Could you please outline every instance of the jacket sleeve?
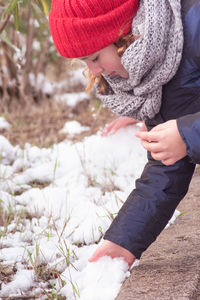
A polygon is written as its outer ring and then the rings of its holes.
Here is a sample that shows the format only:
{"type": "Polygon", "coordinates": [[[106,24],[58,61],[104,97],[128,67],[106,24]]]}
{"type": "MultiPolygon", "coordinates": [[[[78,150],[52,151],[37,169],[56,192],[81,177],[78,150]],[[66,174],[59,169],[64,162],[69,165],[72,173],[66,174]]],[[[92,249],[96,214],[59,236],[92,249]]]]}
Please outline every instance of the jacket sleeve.
{"type": "Polygon", "coordinates": [[[191,163],[187,157],[170,166],[164,166],[161,162],[153,160],[149,153],[149,160],[144,169],[141,178],[136,181],[136,187],[129,196],[111,225],[104,237],[104,239],[109,240],[125,248],[135,255],[135,257],[139,259],[141,255],[156,238],[166,225],[173,214],[174,211],[177,206],[186,193],[192,176],[194,171],[195,165],[191,163]]]}
{"type": "Polygon", "coordinates": [[[188,45],[191,45],[185,50],[188,54],[188,57],[191,64],[198,66],[198,67],[200,71],[200,1],[198,0],[194,0],[192,1],[188,1],[186,5],[190,6],[191,5],[190,9],[187,8],[188,11],[186,15],[184,27],[185,33],[185,39],[188,40],[188,45]]]}
{"type": "Polygon", "coordinates": [[[200,112],[197,112],[199,113],[187,115],[177,119],[177,123],[178,129],[183,140],[186,145],[187,153],[189,157],[190,157],[193,163],[195,163],[199,164],[200,162],[200,112]]]}
{"type": "MultiPolygon", "coordinates": [[[[198,102],[199,104],[200,94],[200,1],[196,1],[196,4],[189,9],[187,14],[185,27],[186,29],[186,38],[190,39],[188,44],[192,45],[192,47],[187,47],[186,51],[188,52],[189,61],[191,65],[195,66],[193,70],[193,77],[190,84],[192,84],[192,82],[196,82],[196,87],[193,88],[196,94],[196,97],[198,100],[191,102],[193,108],[195,109],[198,102]]],[[[190,114],[186,115],[177,119],[177,124],[180,134],[186,145],[188,155],[194,163],[200,163],[200,112],[196,112],[198,113],[190,114]]],[[[190,0],[187,4],[189,5],[190,0]]]]}

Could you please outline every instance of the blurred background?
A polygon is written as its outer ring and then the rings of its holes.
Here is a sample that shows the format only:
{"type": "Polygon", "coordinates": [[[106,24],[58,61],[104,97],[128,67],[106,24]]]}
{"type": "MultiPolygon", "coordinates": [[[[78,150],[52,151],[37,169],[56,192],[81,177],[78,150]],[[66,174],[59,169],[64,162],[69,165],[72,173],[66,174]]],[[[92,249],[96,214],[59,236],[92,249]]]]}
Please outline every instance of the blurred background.
{"type": "MultiPolygon", "coordinates": [[[[93,90],[89,95],[84,92],[87,84],[87,80],[83,75],[84,66],[77,60],[70,60],[62,58],[57,51],[52,40],[48,24],[48,16],[51,4],[51,0],[0,0],[0,116],[8,122],[11,126],[5,129],[1,127],[1,133],[13,144],[18,144],[23,147],[24,143],[28,142],[36,145],[40,147],[46,147],[63,140],[66,136],[59,132],[66,122],[72,120],[77,120],[81,125],[91,127],[87,134],[88,135],[95,133],[107,123],[114,118],[113,114],[102,108],[100,102],[95,96],[93,90]]],[[[81,139],[85,134],[77,135],[75,139],[81,139]]]]}

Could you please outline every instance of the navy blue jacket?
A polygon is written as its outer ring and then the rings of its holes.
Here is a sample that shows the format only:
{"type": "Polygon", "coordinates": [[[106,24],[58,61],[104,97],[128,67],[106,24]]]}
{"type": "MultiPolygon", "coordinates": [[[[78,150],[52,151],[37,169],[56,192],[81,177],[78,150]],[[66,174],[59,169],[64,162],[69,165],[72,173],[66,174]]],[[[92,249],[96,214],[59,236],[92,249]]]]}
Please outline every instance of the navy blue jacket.
{"type": "Polygon", "coordinates": [[[186,194],[195,168],[195,164],[200,162],[200,0],[182,0],[182,16],[184,32],[184,43],[183,56],[178,71],[171,81],[163,87],[163,92],[162,105],[160,111],[155,118],[146,122],[148,129],[150,129],[156,125],[171,119],[177,119],[178,129],[187,147],[188,156],[170,166],[163,165],[160,161],[156,161],[152,158],[150,153],[148,153],[148,161],[141,176],[136,182],[136,187],[129,196],[103,238],[113,242],[127,249],[134,254],[139,259],[141,255],[156,238],[166,225],[180,201],[186,194]]]}

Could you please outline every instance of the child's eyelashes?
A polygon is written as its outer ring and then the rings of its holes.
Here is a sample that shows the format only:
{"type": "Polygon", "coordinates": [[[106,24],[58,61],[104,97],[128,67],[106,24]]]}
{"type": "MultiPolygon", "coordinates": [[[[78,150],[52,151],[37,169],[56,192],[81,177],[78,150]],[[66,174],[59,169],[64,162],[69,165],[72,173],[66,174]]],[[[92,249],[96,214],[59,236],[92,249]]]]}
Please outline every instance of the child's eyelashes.
{"type": "Polygon", "coordinates": [[[96,56],[93,60],[92,58],[92,62],[97,62],[98,60],[98,56],[96,56]]]}

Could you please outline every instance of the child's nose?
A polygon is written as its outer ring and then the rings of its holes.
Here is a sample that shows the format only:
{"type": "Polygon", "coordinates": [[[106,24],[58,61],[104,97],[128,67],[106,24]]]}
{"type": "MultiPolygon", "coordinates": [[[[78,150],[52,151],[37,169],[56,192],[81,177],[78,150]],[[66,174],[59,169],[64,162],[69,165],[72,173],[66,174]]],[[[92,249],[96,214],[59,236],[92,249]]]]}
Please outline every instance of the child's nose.
{"type": "Polygon", "coordinates": [[[103,72],[103,68],[97,63],[94,63],[90,62],[92,63],[87,63],[89,70],[94,76],[96,76],[102,73],[103,72]]]}

